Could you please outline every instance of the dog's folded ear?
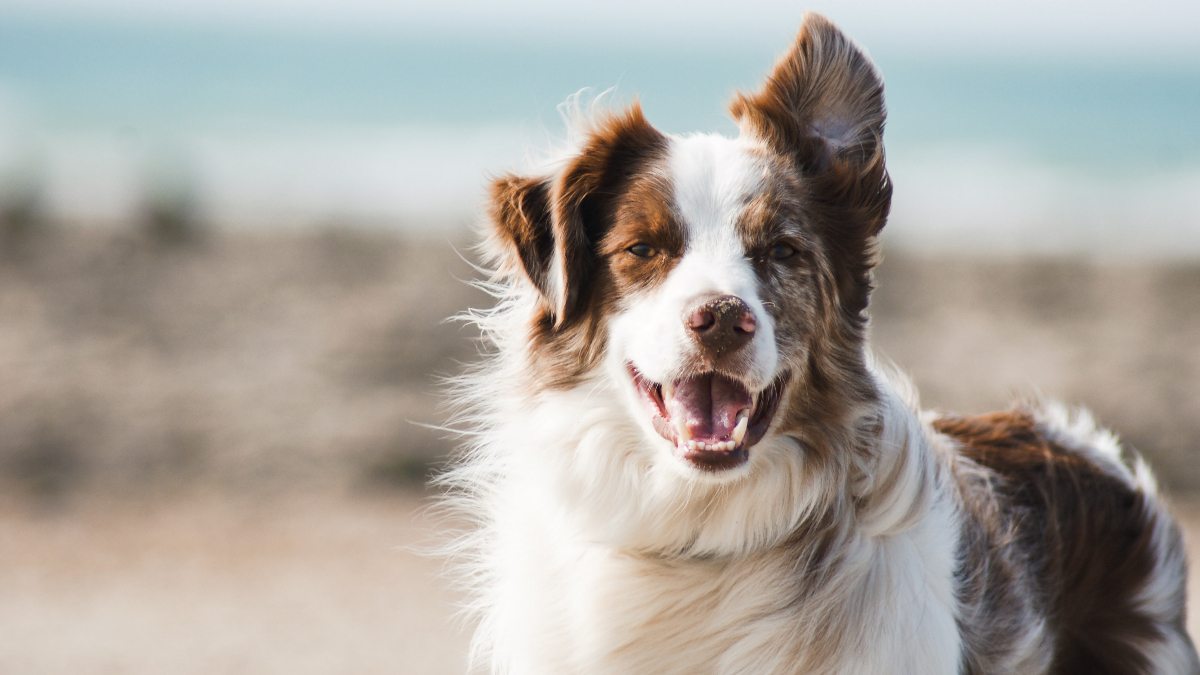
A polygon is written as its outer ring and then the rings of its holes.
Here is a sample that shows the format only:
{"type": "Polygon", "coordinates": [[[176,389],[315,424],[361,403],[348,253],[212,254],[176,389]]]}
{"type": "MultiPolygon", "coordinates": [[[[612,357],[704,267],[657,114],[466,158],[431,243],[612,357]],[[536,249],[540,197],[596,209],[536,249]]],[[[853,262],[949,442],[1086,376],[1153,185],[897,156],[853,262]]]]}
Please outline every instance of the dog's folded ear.
{"type": "Polygon", "coordinates": [[[579,310],[596,266],[596,248],[611,225],[615,212],[613,200],[638,171],[666,148],[667,139],[646,121],[638,104],[634,104],[622,114],[604,116],[592,125],[583,145],[557,176],[528,178],[505,174],[491,185],[490,204],[493,240],[498,246],[502,274],[522,273],[539,292],[557,327],[572,320],[579,310]]]}
{"type": "Polygon", "coordinates": [[[508,174],[495,180],[490,187],[490,217],[492,225],[491,241],[498,246],[497,256],[502,274],[509,275],[522,272],[538,291],[548,299],[555,295],[550,269],[555,245],[552,231],[550,202],[551,184],[549,179],[524,177],[508,174]]]}
{"type": "Polygon", "coordinates": [[[793,156],[802,170],[811,172],[822,171],[834,163],[862,164],[871,161],[882,149],[882,134],[885,117],[882,81],[868,57],[860,51],[848,37],[821,15],[809,12],[805,16],[795,44],[779,60],[761,90],[753,95],[738,94],[729,108],[743,132],[758,136],[777,151],[793,156]]]}

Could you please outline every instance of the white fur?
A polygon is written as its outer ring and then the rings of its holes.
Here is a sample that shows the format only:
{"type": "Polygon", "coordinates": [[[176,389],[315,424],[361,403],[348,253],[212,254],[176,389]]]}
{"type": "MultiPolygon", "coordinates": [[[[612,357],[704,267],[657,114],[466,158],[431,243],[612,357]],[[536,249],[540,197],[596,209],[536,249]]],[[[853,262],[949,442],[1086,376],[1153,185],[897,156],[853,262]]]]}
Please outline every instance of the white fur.
{"type": "Polygon", "coordinates": [[[805,485],[803,464],[762,466],[732,485],[692,481],[656,466],[636,450],[647,441],[604,382],[594,382],[538,401],[491,437],[487,451],[508,454],[504,475],[487,502],[492,519],[484,564],[491,584],[480,637],[497,673],[787,673],[799,671],[817,673],[954,673],[958,666],[956,607],[952,580],[958,529],[955,503],[911,410],[893,399],[883,434],[898,475],[887,496],[842,532],[843,562],[817,587],[807,587],[787,549],[774,546],[805,514],[803,496],[815,486],[805,485]],[[689,556],[673,555],[668,549],[693,541],[689,556]],[[792,600],[798,593],[812,594],[802,607],[792,600]],[[810,654],[827,652],[833,657],[812,662],[810,654]]]}
{"type": "Polygon", "coordinates": [[[1047,438],[1084,455],[1113,475],[1120,478],[1132,486],[1152,495],[1157,494],[1157,484],[1149,468],[1139,456],[1132,468],[1123,461],[1120,442],[1112,432],[1097,425],[1090,411],[1083,408],[1070,408],[1057,401],[1048,401],[1032,405],[1035,416],[1047,438]]]}
{"type": "Polygon", "coordinates": [[[745,378],[753,390],[765,388],[774,376],[777,364],[773,326],[757,292],[757,277],[738,238],[735,225],[747,198],[759,190],[763,173],[762,160],[753,152],[759,147],[750,141],[711,135],[671,138],[668,169],[675,196],[675,208],[686,227],[687,237],[683,258],[663,284],[637,299],[614,318],[610,334],[613,359],[627,358],[651,381],[663,382],[678,378],[684,355],[693,344],[681,318],[685,308],[698,297],[718,293],[738,296],[749,305],[759,325],[750,346],[754,358],[745,378]]]}

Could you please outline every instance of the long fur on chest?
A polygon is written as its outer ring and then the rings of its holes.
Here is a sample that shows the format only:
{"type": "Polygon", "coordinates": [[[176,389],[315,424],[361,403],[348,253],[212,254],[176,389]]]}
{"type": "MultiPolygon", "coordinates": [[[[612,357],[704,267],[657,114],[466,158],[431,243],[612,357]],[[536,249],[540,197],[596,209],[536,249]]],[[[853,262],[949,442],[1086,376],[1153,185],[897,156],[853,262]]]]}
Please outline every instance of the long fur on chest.
{"type": "MultiPolygon", "coordinates": [[[[491,413],[497,421],[468,464],[450,477],[465,489],[460,504],[485,524],[470,541],[475,556],[470,572],[479,583],[480,630],[476,644],[480,659],[501,663],[512,673],[836,673],[957,672],[958,603],[954,578],[960,548],[961,510],[951,468],[926,441],[923,428],[900,398],[889,398],[890,415],[873,436],[882,448],[871,478],[827,479],[833,493],[817,495],[798,466],[792,503],[760,503],[754,490],[720,490],[646,504],[654,471],[605,473],[628,458],[582,467],[586,460],[611,454],[633,437],[617,406],[607,409],[603,384],[592,383],[527,410],[503,407],[491,413]],[[781,524],[760,535],[764,543],[732,555],[654,549],[653,542],[709,539],[756,523],[781,524]]],[[[778,495],[781,487],[771,483],[763,491],[778,495]]]]}
{"type": "MultiPolygon", "coordinates": [[[[1091,672],[1089,662],[1064,669],[1065,631],[1091,630],[1110,643],[1114,667],[1093,672],[1194,673],[1195,655],[1183,626],[1182,588],[1185,566],[1181,540],[1143,462],[1126,453],[1084,414],[1053,406],[979,419],[920,416],[896,393],[883,399],[871,463],[825,483],[832,493],[813,497],[819,482],[797,485],[788,505],[757,503],[755,491],[720,490],[650,503],[637,495],[655,481],[654,472],[622,471],[623,458],[590,464],[636,439],[617,405],[605,405],[605,385],[595,382],[533,405],[499,397],[478,412],[487,427],[466,463],[445,478],[458,494],[451,500],[481,526],[459,544],[476,591],[476,659],[506,673],[534,675],[541,673],[1000,673],[1091,672]],[[1012,468],[989,466],[987,444],[1014,447],[1036,441],[1047,454],[1040,468],[1073,485],[1099,480],[1137,502],[1123,526],[1129,539],[1075,543],[1087,549],[1072,564],[1123,554],[1119,547],[1135,545],[1128,569],[1078,583],[1070,592],[1094,595],[1126,612],[1105,624],[1066,626],[1061,602],[1080,602],[1054,593],[1073,572],[1061,568],[1068,560],[1047,561],[1047,546],[1069,546],[1042,536],[1070,525],[1020,496],[1039,493],[1049,499],[1081,499],[1048,485],[1015,485],[1012,468]],[[787,523],[733,554],[689,553],[687,546],[657,551],[652,542],[710,539],[765,520],[787,523]]],[[[1075,511],[1098,507],[1079,501],[1059,506],[1075,511]]]]}

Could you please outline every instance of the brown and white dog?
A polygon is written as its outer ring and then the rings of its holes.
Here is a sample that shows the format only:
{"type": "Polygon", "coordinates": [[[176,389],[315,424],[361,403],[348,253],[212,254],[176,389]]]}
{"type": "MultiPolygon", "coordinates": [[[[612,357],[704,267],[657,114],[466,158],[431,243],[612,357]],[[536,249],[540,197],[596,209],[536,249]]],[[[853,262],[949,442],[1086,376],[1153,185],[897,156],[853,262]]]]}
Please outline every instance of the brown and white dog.
{"type": "Polygon", "coordinates": [[[478,529],[463,542],[480,614],[476,653],[496,674],[683,674],[1200,673],[1200,665],[1184,624],[1185,557],[1180,535],[1145,465],[1081,411],[1040,404],[974,418],[920,414],[903,380],[874,365],[865,340],[876,240],[887,217],[892,189],[883,159],[883,83],[869,59],[830,22],[809,13],[794,44],[757,94],[737,96],[731,106],[740,137],[667,135],[650,126],[637,106],[594,119],[569,156],[540,175],[502,177],[492,185],[489,250],[494,257],[497,307],[475,316],[496,349],[460,386],[477,439],[448,479],[455,502],[477,519],[478,529]]]}

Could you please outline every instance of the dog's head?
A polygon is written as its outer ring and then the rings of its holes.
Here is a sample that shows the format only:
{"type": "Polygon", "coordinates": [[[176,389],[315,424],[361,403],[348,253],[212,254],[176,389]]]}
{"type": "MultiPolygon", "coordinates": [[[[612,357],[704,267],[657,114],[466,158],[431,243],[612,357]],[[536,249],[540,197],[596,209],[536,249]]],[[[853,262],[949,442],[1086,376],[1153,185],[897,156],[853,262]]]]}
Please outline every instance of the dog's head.
{"type": "Polygon", "coordinates": [[[806,17],[794,47],[781,58],[759,93],[736,96],[730,109],[742,132],[736,140],[714,135],[668,136],[651,127],[637,105],[595,122],[578,150],[552,176],[504,176],[491,187],[492,242],[503,272],[536,297],[527,346],[534,387],[543,391],[569,389],[600,372],[626,391],[628,408],[650,445],[689,475],[723,482],[746,472],[759,442],[781,434],[799,434],[814,453],[872,398],[874,390],[863,359],[863,340],[875,238],[885,223],[891,197],[881,138],[885,116],[881,81],[869,59],[831,23],[813,13],[806,17]]]}

